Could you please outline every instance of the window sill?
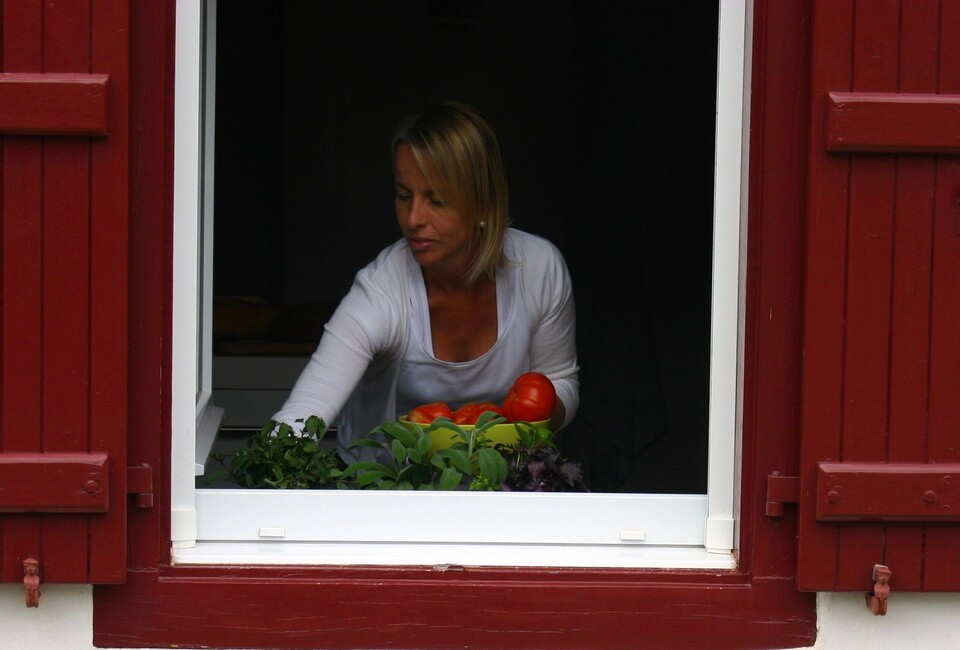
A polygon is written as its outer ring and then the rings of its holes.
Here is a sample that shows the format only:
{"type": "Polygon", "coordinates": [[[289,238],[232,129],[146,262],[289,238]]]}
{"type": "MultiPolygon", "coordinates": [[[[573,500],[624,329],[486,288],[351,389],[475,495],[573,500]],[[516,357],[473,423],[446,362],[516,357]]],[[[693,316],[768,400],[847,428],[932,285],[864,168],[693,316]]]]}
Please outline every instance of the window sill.
{"type": "Polygon", "coordinates": [[[453,570],[466,566],[566,567],[692,569],[731,570],[737,567],[732,553],[709,553],[702,547],[668,547],[625,545],[518,545],[496,544],[368,544],[292,542],[200,542],[194,547],[173,549],[173,565],[302,565],[433,566],[438,570],[453,570]]]}

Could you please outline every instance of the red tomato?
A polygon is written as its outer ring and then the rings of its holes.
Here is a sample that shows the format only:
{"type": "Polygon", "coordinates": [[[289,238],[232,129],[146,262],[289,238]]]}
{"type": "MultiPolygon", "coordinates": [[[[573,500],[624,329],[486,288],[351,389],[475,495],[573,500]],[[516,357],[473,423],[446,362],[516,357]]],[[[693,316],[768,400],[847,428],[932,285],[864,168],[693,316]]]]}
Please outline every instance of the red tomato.
{"type": "Polygon", "coordinates": [[[501,407],[490,402],[484,402],[476,403],[472,402],[463,405],[453,413],[453,421],[457,424],[475,424],[480,415],[485,412],[492,411],[500,415],[504,415],[501,407]]]}
{"type": "Polygon", "coordinates": [[[452,419],[454,415],[448,405],[443,402],[434,402],[415,407],[408,412],[407,416],[410,421],[423,424],[428,424],[437,418],[442,416],[452,419]]]}
{"type": "Polygon", "coordinates": [[[509,420],[514,422],[518,421],[535,422],[549,419],[556,402],[556,392],[552,383],[543,373],[529,372],[519,376],[508,392],[503,407],[503,413],[509,420]]]}

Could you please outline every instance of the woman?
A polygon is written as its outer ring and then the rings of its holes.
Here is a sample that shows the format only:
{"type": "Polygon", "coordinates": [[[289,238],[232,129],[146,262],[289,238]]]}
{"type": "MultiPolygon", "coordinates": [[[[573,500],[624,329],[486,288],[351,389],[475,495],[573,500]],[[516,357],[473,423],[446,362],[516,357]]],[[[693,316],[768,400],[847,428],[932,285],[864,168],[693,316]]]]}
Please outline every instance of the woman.
{"type": "Polygon", "coordinates": [[[383,251],[356,276],[352,287],[328,322],[319,345],[275,420],[290,423],[313,414],[338,427],[338,452],[349,463],[371,452],[348,449],[349,445],[386,421],[394,420],[418,405],[442,400],[455,409],[468,402],[502,402],[517,376],[532,370],[550,377],[558,397],[551,419],[554,430],[564,427],[574,417],[580,397],[575,342],[575,312],[569,272],[559,250],[545,239],[509,227],[507,185],[497,139],[491,124],[474,108],[455,102],[442,102],[401,121],[392,143],[395,179],[395,210],[403,238],[383,251]]]}

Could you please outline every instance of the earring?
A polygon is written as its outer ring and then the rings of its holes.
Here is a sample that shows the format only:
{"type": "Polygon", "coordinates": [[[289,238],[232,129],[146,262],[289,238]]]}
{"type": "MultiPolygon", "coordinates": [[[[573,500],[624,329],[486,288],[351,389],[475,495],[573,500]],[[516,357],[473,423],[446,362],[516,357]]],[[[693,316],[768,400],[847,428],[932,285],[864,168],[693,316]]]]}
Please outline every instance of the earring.
{"type": "Polygon", "coordinates": [[[479,220],[479,227],[480,229],[484,229],[486,226],[486,222],[485,220],[481,220],[480,222],[479,220]]]}

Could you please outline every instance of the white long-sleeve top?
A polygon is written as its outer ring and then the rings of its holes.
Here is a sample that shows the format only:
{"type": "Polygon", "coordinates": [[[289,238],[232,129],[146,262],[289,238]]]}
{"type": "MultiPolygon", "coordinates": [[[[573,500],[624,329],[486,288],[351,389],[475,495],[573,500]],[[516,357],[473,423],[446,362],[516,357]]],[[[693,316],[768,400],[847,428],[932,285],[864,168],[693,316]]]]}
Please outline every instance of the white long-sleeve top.
{"type": "Polygon", "coordinates": [[[361,457],[348,446],[384,422],[395,420],[416,405],[440,400],[455,408],[467,402],[488,401],[500,404],[518,375],[533,370],[550,377],[567,414],[556,430],[573,420],[580,400],[575,335],[575,309],[569,272],[559,249],[545,238],[508,228],[503,246],[510,265],[496,272],[498,335],[493,347],[477,359],[457,363],[439,360],[433,355],[429,313],[423,276],[404,239],[381,251],[377,258],[356,275],[354,283],[328,322],[318,346],[275,419],[293,425],[297,419],[315,415],[338,428],[338,451],[348,463],[361,457]]]}

